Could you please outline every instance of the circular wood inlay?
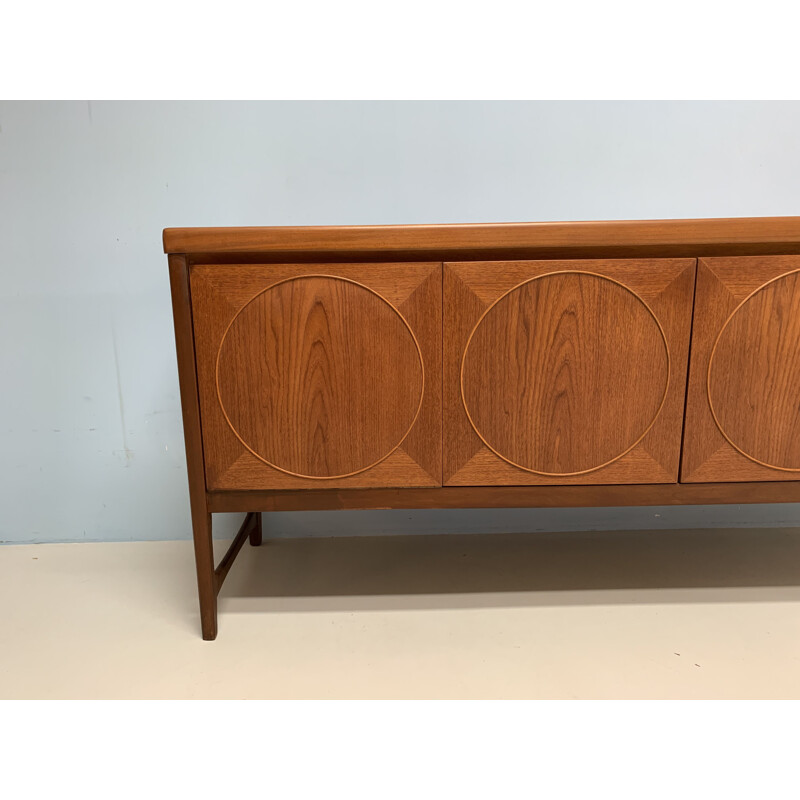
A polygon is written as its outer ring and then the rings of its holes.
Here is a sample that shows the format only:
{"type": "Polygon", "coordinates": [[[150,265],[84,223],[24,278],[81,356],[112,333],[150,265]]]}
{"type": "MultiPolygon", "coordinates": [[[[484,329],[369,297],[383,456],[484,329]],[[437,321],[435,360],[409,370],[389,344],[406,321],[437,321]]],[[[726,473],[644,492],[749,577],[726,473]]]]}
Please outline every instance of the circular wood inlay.
{"type": "Polygon", "coordinates": [[[755,291],[736,308],[719,333],[710,357],[707,386],[710,407],[718,428],[733,447],[752,461],[778,470],[800,471],[800,271],[794,271],[771,280],[755,291]]]}
{"type": "Polygon", "coordinates": [[[217,392],[224,415],[242,444],[261,460],[282,471],[302,477],[325,479],[342,477],[364,471],[390,455],[409,434],[421,407],[424,382],[422,356],[415,336],[399,312],[377,293],[358,283],[334,276],[314,275],[282,280],[257,295],[237,313],[222,339],[217,359],[217,392]]]}
{"type": "Polygon", "coordinates": [[[461,376],[462,399],[470,421],[479,437],[500,457],[515,466],[543,475],[564,476],[593,471],[623,456],[641,440],[654,423],[666,398],[670,369],[667,344],[660,324],[644,301],[620,283],[593,273],[566,271],[539,276],[514,287],[485,311],[472,333],[463,356],[461,376]]]}

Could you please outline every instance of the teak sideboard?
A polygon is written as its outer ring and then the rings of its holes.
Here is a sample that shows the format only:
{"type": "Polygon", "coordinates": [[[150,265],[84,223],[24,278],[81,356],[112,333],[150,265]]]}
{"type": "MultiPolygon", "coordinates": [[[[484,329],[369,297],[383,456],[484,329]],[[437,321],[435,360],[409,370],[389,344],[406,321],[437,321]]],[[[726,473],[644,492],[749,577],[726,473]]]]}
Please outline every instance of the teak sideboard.
{"type": "Polygon", "coordinates": [[[261,544],[261,511],[306,509],[609,506],[800,501],[800,217],[745,219],[340,227],[175,228],[163,231],[169,262],[203,638],[216,638],[218,592],[243,543],[261,544]],[[214,561],[210,523],[214,512],[248,512],[241,529],[218,566],[214,561]]]}

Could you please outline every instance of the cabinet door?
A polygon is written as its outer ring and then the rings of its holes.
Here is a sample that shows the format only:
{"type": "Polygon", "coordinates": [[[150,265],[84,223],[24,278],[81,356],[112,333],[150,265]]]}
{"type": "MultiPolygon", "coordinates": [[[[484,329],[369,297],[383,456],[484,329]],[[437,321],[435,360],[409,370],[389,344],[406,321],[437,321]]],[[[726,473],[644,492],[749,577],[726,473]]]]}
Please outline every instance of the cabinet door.
{"type": "Polygon", "coordinates": [[[800,257],[793,256],[706,258],[699,261],[693,331],[684,452],[680,480],[687,482],[800,480],[800,257]]]}
{"type": "Polygon", "coordinates": [[[605,260],[447,263],[444,274],[445,340],[444,351],[445,483],[449,485],[666,483],[677,482],[695,270],[695,259],[655,259],[647,260],[605,260]]]}
{"type": "Polygon", "coordinates": [[[441,265],[432,263],[387,264],[288,264],[194,265],[191,270],[191,290],[207,488],[214,490],[354,487],[435,486],[441,483],[441,265]]]}

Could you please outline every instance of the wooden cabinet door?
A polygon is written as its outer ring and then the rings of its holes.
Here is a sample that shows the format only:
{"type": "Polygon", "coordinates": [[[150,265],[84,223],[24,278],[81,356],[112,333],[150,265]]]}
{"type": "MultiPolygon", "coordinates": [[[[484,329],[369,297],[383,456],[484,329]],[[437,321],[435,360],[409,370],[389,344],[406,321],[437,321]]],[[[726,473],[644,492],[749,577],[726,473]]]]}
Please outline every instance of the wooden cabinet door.
{"type": "Polygon", "coordinates": [[[688,482],[800,480],[800,256],[761,256],[753,257],[702,258],[698,270],[681,481],[688,482]]]}
{"type": "Polygon", "coordinates": [[[193,317],[207,487],[216,490],[415,486],[428,487],[441,484],[441,265],[436,263],[400,263],[392,264],[277,264],[193,265],[190,275],[193,317]]]}
{"type": "Polygon", "coordinates": [[[613,260],[482,262],[445,263],[444,268],[444,391],[445,451],[444,482],[449,485],[676,483],[678,474],[695,267],[695,259],[613,260]]]}

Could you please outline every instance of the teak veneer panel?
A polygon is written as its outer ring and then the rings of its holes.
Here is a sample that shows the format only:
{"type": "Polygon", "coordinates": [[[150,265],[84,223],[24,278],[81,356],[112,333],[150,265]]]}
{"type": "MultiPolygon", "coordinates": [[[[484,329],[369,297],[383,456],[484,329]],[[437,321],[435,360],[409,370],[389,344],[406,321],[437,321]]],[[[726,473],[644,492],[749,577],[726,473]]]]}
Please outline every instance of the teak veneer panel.
{"type": "Polygon", "coordinates": [[[800,256],[701,258],[698,269],[690,377],[687,399],[685,442],[681,479],[686,482],[800,480],[800,256]]]}
{"type": "Polygon", "coordinates": [[[238,265],[193,266],[191,280],[208,489],[252,489],[330,486],[437,486],[441,480],[441,265],[416,262],[412,264],[238,265]]]}
{"type": "Polygon", "coordinates": [[[222,410],[238,438],[257,458],[289,474],[314,478],[334,478],[357,474],[379,463],[403,442],[417,418],[424,393],[424,364],[416,339],[402,316],[380,296],[357,283],[330,276],[302,276],[274,284],[256,296],[236,314],[224,336],[217,357],[217,391],[222,410]]]}
{"type": "Polygon", "coordinates": [[[462,399],[474,429],[487,446],[510,464],[532,472],[553,476],[566,476],[591,472],[621,457],[642,439],[658,416],[668,388],[670,368],[669,350],[660,325],[647,306],[635,295],[619,284],[585,271],[565,271],[538,276],[510,290],[485,311],[471,335],[462,358],[461,375],[462,399]]]}
{"type": "Polygon", "coordinates": [[[694,259],[615,260],[445,263],[445,378],[445,483],[449,485],[661,483],[677,481],[695,263],[694,259]]]}

